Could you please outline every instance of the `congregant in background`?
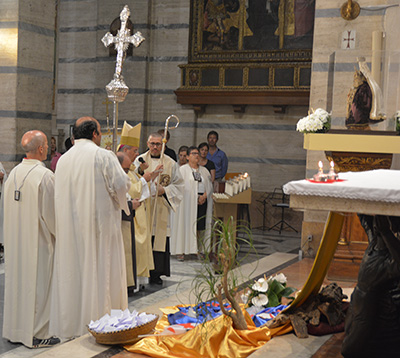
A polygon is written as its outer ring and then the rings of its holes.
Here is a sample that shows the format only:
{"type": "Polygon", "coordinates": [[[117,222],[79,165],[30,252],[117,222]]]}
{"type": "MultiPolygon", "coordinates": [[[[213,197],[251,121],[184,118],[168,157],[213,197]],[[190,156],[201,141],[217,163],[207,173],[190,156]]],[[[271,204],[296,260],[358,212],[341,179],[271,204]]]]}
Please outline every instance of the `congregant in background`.
{"type": "Polygon", "coordinates": [[[188,146],[184,145],[180,147],[178,153],[178,162],[179,166],[181,166],[185,164],[187,164],[187,152],[188,146]]]}
{"type": "Polygon", "coordinates": [[[56,168],[57,163],[60,157],[61,157],[61,153],[57,152],[56,143],[56,141],[55,137],[51,137],[50,150],[51,148],[50,155],[51,160],[50,165],[50,169],[54,172],[56,168]]]}
{"type": "Polygon", "coordinates": [[[207,160],[207,156],[209,151],[209,146],[206,142],[202,142],[204,143],[199,144],[198,148],[199,150],[199,165],[203,166],[204,167],[210,172],[211,178],[211,182],[214,183],[215,179],[216,171],[214,162],[208,159],[207,160]]]}
{"type": "Polygon", "coordinates": [[[220,183],[224,178],[227,172],[228,166],[228,159],[225,153],[220,149],[216,145],[219,139],[219,134],[215,131],[210,131],[207,136],[207,140],[209,147],[209,151],[206,158],[210,160],[214,163],[216,171],[215,176],[215,180],[220,183]]]}
{"type": "Polygon", "coordinates": [[[209,250],[209,242],[211,226],[212,210],[212,186],[210,174],[206,168],[199,165],[199,151],[197,147],[192,146],[187,149],[188,159],[188,163],[180,167],[180,171],[184,181],[184,192],[183,199],[177,211],[174,215],[171,239],[171,253],[177,256],[178,261],[184,261],[185,255],[194,254],[203,254],[205,248],[209,250]]]}
{"type": "MultiPolygon", "coordinates": [[[[177,161],[177,157],[175,151],[171,148],[170,148],[166,145],[165,144],[165,149],[164,153],[170,157],[175,161],[177,161]]],[[[169,142],[170,138],[170,133],[167,129],[166,136],[166,144],[169,142]]],[[[164,136],[165,130],[163,129],[161,129],[157,131],[163,138],[164,136]]]]}

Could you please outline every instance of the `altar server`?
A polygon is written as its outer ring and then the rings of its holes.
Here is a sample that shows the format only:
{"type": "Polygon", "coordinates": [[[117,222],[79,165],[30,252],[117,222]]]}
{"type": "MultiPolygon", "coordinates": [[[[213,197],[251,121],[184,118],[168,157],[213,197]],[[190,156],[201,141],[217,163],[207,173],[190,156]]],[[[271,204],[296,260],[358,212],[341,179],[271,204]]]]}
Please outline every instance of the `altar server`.
{"type": "Polygon", "coordinates": [[[50,331],[63,338],[79,336],[87,332],[86,325],[92,320],[96,320],[113,309],[127,309],[126,273],[124,251],[121,229],[121,209],[129,214],[126,197],[130,184],[129,176],[122,169],[114,152],[99,147],[101,140],[100,125],[96,119],[89,117],[82,117],[74,124],[73,133],[75,142],[73,147],[59,159],[55,174],[55,202],[57,246],[55,252],[50,331]]]}
{"type": "Polygon", "coordinates": [[[184,261],[184,255],[203,253],[205,246],[209,251],[209,243],[211,227],[212,209],[212,185],[210,173],[207,169],[199,164],[199,148],[192,146],[187,149],[188,163],[180,167],[180,171],[184,181],[184,194],[183,199],[176,213],[174,213],[174,218],[171,238],[171,253],[178,256],[178,261],[184,261]]]}
{"type": "Polygon", "coordinates": [[[139,157],[150,165],[144,172],[147,173],[157,170],[158,166],[162,164],[163,168],[158,180],[160,181],[158,196],[152,200],[151,215],[153,215],[153,206],[157,200],[155,217],[151,219],[154,224],[152,228],[153,252],[155,266],[154,270],[150,271],[150,283],[162,284],[161,275],[170,276],[170,252],[169,243],[170,229],[169,225],[170,217],[170,212],[176,210],[183,197],[183,180],[179,170],[178,164],[171,158],[167,156],[163,156],[163,161],[160,163],[162,147],[162,136],[158,133],[152,133],[148,138],[147,143],[149,150],[135,159],[135,164],[137,168],[140,164],[139,157]]]}
{"type": "Polygon", "coordinates": [[[50,338],[49,331],[50,303],[50,291],[53,269],[53,259],[55,239],[54,194],[54,174],[41,162],[47,158],[48,144],[46,136],[43,132],[34,130],[26,133],[22,136],[21,144],[26,154],[26,158],[12,170],[9,177],[4,186],[4,234],[5,256],[5,284],[4,307],[3,336],[13,342],[22,342],[25,346],[34,348],[54,345],[61,341],[57,338],[50,338]]]}

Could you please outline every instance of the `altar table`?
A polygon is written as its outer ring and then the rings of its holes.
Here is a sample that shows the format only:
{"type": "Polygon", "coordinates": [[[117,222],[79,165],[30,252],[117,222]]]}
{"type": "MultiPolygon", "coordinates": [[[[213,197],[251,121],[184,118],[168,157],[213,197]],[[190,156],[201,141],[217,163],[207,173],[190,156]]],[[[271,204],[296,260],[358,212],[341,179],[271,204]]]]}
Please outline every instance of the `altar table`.
{"type": "Polygon", "coordinates": [[[372,170],[374,171],[340,173],[339,178],[345,181],[330,183],[313,183],[307,180],[293,181],[288,183],[283,186],[284,193],[290,195],[290,207],[295,210],[322,210],[330,212],[313,266],[307,281],[299,294],[288,309],[300,306],[310,296],[318,293],[328,270],[339,240],[345,213],[351,213],[356,212],[360,214],[400,216],[400,171],[394,170],[372,170]]]}

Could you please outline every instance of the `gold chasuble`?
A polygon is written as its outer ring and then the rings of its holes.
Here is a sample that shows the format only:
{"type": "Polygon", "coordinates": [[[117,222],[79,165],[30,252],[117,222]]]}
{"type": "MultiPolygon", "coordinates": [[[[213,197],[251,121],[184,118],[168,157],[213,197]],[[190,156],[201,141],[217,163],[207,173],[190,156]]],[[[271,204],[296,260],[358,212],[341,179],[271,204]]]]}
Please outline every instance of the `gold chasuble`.
{"type": "MultiPolygon", "coordinates": [[[[140,206],[135,211],[134,223],[135,225],[136,261],[137,276],[149,277],[149,271],[154,269],[153,257],[151,239],[150,220],[151,212],[150,208],[151,204],[151,199],[149,198],[144,200],[140,206]]],[[[143,190],[143,184],[138,175],[133,171],[135,168],[133,164],[128,174],[132,184],[128,194],[133,198],[141,199],[143,190]]],[[[148,184],[150,191],[150,185],[148,184]]]]}
{"type": "MultiPolygon", "coordinates": [[[[171,209],[175,212],[183,197],[183,192],[184,184],[183,179],[180,173],[178,164],[168,156],[164,156],[163,161],[163,172],[159,175],[160,184],[165,188],[165,195],[157,197],[157,206],[154,221],[153,231],[152,233],[155,237],[153,248],[154,251],[165,252],[166,241],[166,237],[170,236],[169,217],[171,209]]],[[[137,158],[142,157],[149,166],[144,172],[153,172],[160,163],[160,158],[152,158],[149,151],[135,159],[135,165],[138,167],[140,163],[137,158]]],[[[152,215],[155,202],[154,197],[151,200],[151,215],[152,215]]]]}

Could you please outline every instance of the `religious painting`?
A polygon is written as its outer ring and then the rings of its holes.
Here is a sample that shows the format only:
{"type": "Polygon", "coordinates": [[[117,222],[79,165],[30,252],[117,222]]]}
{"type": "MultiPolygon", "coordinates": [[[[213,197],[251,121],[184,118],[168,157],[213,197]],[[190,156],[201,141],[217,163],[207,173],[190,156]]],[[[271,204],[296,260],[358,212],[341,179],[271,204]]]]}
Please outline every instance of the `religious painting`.
{"type": "MultiPolygon", "coordinates": [[[[102,131],[102,136],[101,140],[100,147],[103,148],[110,150],[112,150],[113,140],[113,134],[111,130],[110,129],[106,131],[102,131]]],[[[119,145],[121,138],[121,131],[118,131],[117,136],[117,146],[119,145]]]]}
{"type": "Polygon", "coordinates": [[[203,61],[211,62],[216,61],[253,61],[266,60],[270,61],[293,60],[311,60],[315,6],[315,0],[192,0],[192,9],[190,62],[203,61]]]}

